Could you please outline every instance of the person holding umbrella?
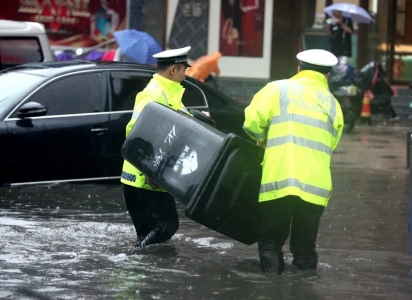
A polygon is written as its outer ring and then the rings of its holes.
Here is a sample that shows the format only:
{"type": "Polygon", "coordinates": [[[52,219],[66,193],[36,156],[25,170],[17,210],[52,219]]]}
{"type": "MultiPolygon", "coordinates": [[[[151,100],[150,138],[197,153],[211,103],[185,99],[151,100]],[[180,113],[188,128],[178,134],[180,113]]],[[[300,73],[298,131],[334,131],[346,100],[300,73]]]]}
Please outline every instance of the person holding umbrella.
{"type": "Polygon", "coordinates": [[[327,19],[325,26],[329,37],[330,49],[331,53],[338,57],[344,56],[348,57],[352,57],[352,42],[353,24],[351,18],[343,17],[342,11],[337,10],[333,10],[333,14],[332,18],[327,19]]]}
{"type": "Polygon", "coordinates": [[[325,26],[330,39],[330,50],[335,56],[339,57],[341,56],[352,57],[352,40],[351,36],[353,32],[353,22],[368,24],[372,21],[372,18],[366,10],[354,4],[344,2],[333,4],[324,8],[324,12],[332,18],[327,19],[325,26]]]}
{"type": "MultiPolygon", "coordinates": [[[[136,245],[137,248],[142,248],[150,244],[163,243],[170,239],[179,228],[179,221],[173,196],[158,187],[125,159],[121,176],[121,181],[123,185],[123,193],[126,206],[135,228],[138,241],[136,245]]],[[[179,110],[188,113],[181,100],[184,90],[180,83],[184,80],[186,67],[190,67],[187,60],[187,55],[191,47],[189,46],[184,48],[164,51],[153,55],[157,62],[157,71],[156,73],[143,91],[137,94],[132,117],[126,128],[126,137],[128,136],[140,113],[148,102],[155,101],[169,107],[175,110],[179,110]]]]}

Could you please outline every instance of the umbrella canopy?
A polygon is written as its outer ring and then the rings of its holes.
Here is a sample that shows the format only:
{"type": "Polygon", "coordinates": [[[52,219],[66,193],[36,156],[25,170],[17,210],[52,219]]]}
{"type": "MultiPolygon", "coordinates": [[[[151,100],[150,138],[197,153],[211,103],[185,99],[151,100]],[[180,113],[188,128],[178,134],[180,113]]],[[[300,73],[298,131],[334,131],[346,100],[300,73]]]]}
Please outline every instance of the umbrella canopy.
{"type": "Polygon", "coordinates": [[[343,11],[342,12],[344,17],[348,17],[352,19],[353,22],[362,23],[370,23],[372,20],[372,18],[366,10],[354,4],[346,3],[337,3],[332,5],[331,5],[324,8],[324,12],[328,14],[329,16],[333,16],[333,10],[343,11]]]}
{"type": "Polygon", "coordinates": [[[156,59],[151,56],[164,50],[162,48],[159,44],[152,36],[145,32],[140,31],[132,29],[127,30],[117,31],[113,34],[122,54],[132,60],[137,62],[141,64],[153,65],[157,63],[156,59]]]}

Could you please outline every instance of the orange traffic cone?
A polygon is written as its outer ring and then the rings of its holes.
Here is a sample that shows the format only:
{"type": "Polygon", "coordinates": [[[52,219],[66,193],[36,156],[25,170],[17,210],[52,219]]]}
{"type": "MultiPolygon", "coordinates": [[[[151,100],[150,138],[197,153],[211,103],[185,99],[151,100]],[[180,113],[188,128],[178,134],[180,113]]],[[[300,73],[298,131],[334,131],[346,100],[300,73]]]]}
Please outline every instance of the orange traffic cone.
{"type": "Polygon", "coordinates": [[[372,95],[370,91],[369,90],[364,93],[364,95],[362,105],[361,116],[360,123],[366,123],[370,125],[372,124],[371,121],[371,112],[370,101],[372,97],[372,95]]]}

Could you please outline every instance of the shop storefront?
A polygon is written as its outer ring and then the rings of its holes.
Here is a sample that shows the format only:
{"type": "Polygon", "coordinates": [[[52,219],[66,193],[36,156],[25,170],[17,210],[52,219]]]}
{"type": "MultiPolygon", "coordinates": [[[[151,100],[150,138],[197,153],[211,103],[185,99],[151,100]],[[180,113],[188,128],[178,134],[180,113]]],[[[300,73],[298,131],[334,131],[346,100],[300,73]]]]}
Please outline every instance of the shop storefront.
{"type": "Polygon", "coordinates": [[[393,70],[391,79],[395,83],[412,83],[412,1],[402,0],[394,0],[390,1],[381,1],[389,7],[390,14],[387,19],[392,21],[393,26],[389,26],[388,31],[388,36],[391,36],[388,46],[386,50],[392,61],[392,66],[393,70]]]}
{"type": "Polygon", "coordinates": [[[287,1],[277,0],[169,0],[167,12],[167,31],[166,46],[173,48],[191,45],[192,49],[189,58],[195,59],[202,55],[213,53],[217,51],[223,54],[219,61],[220,75],[217,79],[220,88],[229,95],[242,98],[249,98],[270,80],[285,78],[295,75],[297,68],[296,54],[300,49],[301,29],[312,25],[315,12],[316,0],[293,0],[287,1]]]}
{"type": "Polygon", "coordinates": [[[217,0],[213,1],[201,0],[168,0],[168,21],[167,25],[168,39],[168,46],[172,48],[192,45],[190,58],[195,59],[202,55],[218,51],[223,54],[219,61],[220,75],[226,77],[269,79],[270,74],[272,22],[273,1],[257,0],[248,1],[230,0],[217,0]]]}
{"type": "Polygon", "coordinates": [[[334,1],[330,0],[318,0],[314,26],[304,29],[304,35],[306,38],[307,47],[318,47],[327,49],[327,37],[322,24],[325,18],[323,8],[331,4],[341,2],[349,2],[361,6],[371,14],[373,20],[370,24],[359,26],[355,23],[355,31],[352,37],[352,55],[351,63],[355,68],[360,68],[365,64],[371,61],[378,61],[383,62],[388,74],[388,78],[392,84],[399,85],[409,84],[412,80],[412,1],[404,0],[349,0],[342,1],[338,0],[334,1]]]}
{"type": "Polygon", "coordinates": [[[2,1],[0,5],[0,19],[6,19],[18,21],[27,21],[38,22],[44,24],[51,45],[57,47],[90,47],[109,39],[114,31],[126,28],[127,13],[126,10],[126,0],[118,0],[114,1],[102,0],[70,0],[66,1],[56,0],[17,0],[13,1],[2,1]]]}
{"type": "MultiPolygon", "coordinates": [[[[328,41],[325,30],[316,21],[324,21],[323,8],[333,2],[328,0],[150,0],[22,0],[2,1],[0,5],[0,19],[5,19],[42,22],[45,26],[51,43],[54,47],[91,47],[110,38],[114,31],[126,28],[132,28],[146,31],[156,38],[164,48],[174,48],[192,45],[190,56],[193,60],[203,55],[218,51],[223,54],[219,61],[220,75],[221,80],[237,79],[250,82],[260,87],[262,82],[293,76],[296,71],[297,64],[295,56],[298,51],[315,47],[328,49],[328,41]]],[[[412,82],[412,1],[402,0],[349,0],[371,12],[374,22],[356,29],[353,35],[353,65],[358,68],[372,60],[385,61],[389,79],[395,83],[412,82]]]]}

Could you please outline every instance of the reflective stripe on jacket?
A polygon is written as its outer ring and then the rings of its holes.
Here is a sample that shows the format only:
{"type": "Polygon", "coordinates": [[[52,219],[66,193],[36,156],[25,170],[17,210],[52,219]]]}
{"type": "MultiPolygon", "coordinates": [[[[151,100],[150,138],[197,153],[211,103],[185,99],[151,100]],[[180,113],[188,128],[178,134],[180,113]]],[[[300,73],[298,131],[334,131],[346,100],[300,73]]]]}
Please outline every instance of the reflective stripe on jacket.
{"type": "Polygon", "coordinates": [[[325,75],[312,71],[302,71],[290,79],[272,82],[267,85],[256,94],[251,103],[245,110],[245,117],[244,130],[252,138],[260,142],[266,142],[259,199],[260,202],[277,199],[290,195],[295,195],[306,201],[319,205],[326,206],[332,190],[332,183],[330,169],[330,161],[332,152],[338,144],[343,128],[343,117],[340,105],[329,91],[325,75]]]}
{"type": "MultiPolygon", "coordinates": [[[[132,117],[126,127],[126,137],[128,136],[140,113],[146,104],[152,101],[155,101],[176,110],[180,110],[188,112],[181,101],[184,90],[180,83],[172,81],[157,74],[155,74],[144,90],[137,94],[132,117]]],[[[152,190],[152,189],[146,182],[145,176],[137,169],[127,161],[125,159],[121,176],[121,181],[122,183],[141,188],[152,190]]],[[[161,189],[156,189],[156,191],[165,191],[161,189]]]]}

